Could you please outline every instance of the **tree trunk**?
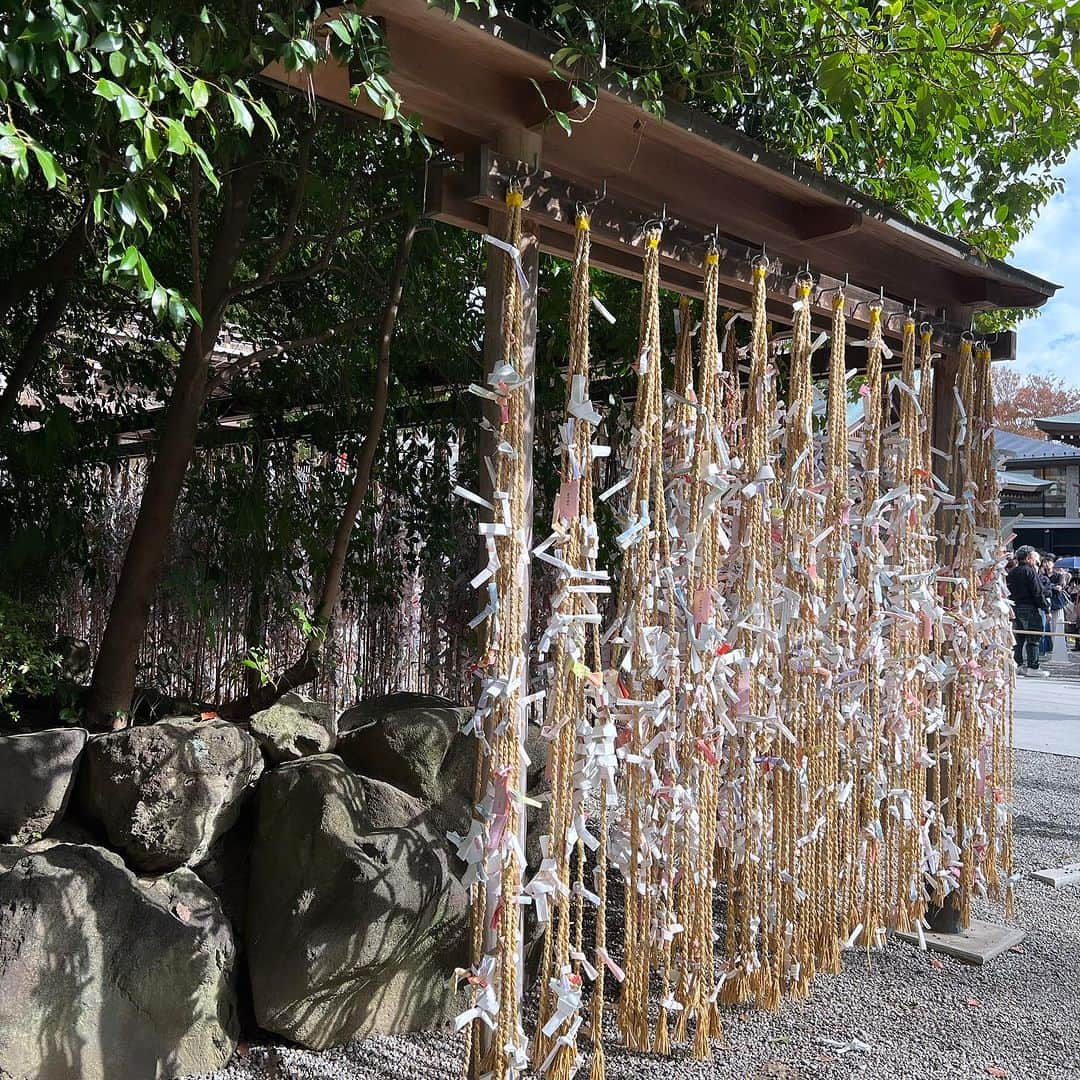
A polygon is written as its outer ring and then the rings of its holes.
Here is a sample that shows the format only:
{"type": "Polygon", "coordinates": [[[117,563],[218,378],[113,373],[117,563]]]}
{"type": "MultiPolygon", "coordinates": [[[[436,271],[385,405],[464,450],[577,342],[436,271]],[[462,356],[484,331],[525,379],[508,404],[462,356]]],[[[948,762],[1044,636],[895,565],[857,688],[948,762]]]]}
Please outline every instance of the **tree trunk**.
{"type": "Polygon", "coordinates": [[[87,720],[96,726],[125,727],[135,686],[138,649],[146,628],[152,598],[159,582],[177,504],[193,453],[206,390],[210,357],[215,347],[226,306],[225,300],[240,255],[253,192],[260,174],[263,145],[257,139],[248,162],[232,173],[202,288],[203,327],[193,325],[186,341],[150,468],[96,661],[86,705],[87,720]]]}
{"type": "Polygon", "coordinates": [[[371,414],[359,454],[349,497],[337,527],[314,621],[315,630],[298,659],[278,678],[239,699],[222,705],[218,712],[227,718],[242,719],[268,707],[286,693],[314,680],[318,673],[318,664],[326,634],[339,602],[347,553],[357,516],[369,489],[372,467],[383,429],[388,398],[391,343],[397,320],[413,243],[418,230],[417,222],[410,220],[399,242],[382,316],[377,349],[377,364],[371,414]]]}

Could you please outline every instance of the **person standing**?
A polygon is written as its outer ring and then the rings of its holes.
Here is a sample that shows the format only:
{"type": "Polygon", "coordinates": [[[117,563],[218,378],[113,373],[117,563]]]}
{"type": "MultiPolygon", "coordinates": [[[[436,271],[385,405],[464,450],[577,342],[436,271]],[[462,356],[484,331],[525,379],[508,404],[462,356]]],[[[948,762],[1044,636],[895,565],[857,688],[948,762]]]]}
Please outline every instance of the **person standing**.
{"type": "Polygon", "coordinates": [[[1032,547],[1024,545],[1017,552],[1018,565],[1007,575],[1006,582],[1014,609],[1014,623],[1015,637],[1014,658],[1020,675],[1032,677],[1047,677],[1047,672],[1039,669],[1040,645],[1039,633],[1044,629],[1042,615],[1046,608],[1048,594],[1041,581],[1039,553],[1032,547]]]}
{"type": "Polygon", "coordinates": [[[1050,635],[1053,628],[1052,614],[1053,610],[1055,577],[1054,566],[1057,557],[1052,554],[1042,556],[1040,570],[1040,578],[1046,600],[1041,616],[1043,625],[1044,634],[1039,643],[1040,656],[1046,656],[1052,652],[1053,641],[1050,635]]]}

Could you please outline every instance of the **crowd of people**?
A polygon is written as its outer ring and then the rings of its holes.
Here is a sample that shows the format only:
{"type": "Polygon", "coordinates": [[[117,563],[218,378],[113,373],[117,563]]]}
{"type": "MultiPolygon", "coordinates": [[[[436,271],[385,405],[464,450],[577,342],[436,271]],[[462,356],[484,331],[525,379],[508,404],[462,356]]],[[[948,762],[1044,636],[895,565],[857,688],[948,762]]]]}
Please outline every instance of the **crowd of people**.
{"type": "Polygon", "coordinates": [[[1052,554],[1041,554],[1036,548],[1024,545],[1018,548],[1006,567],[1006,580],[1014,612],[1015,647],[1014,658],[1019,674],[1028,677],[1046,677],[1049,673],[1040,666],[1040,660],[1053,650],[1052,629],[1056,621],[1063,632],[1073,634],[1078,632],[1078,613],[1080,609],[1080,572],[1055,567],[1057,557],[1052,554]]]}

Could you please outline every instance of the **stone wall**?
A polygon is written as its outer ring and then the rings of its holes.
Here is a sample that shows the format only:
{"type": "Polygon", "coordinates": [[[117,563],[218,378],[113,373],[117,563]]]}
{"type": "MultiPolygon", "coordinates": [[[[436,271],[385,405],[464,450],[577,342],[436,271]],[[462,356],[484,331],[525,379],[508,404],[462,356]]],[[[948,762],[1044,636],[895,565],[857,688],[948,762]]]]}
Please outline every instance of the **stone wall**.
{"type": "Polygon", "coordinates": [[[232,1055],[243,1026],[316,1049],[372,1033],[440,1027],[462,1007],[454,986],[454,969],[466,966],[467,901],[445,833],[466,827],[473,749],[458,729],[465,712],[443,698],[394,693],[334,715],[330,707],[291,694],[244,726],[207,716],[175,716],[101,736],[63,727],[0,737],[0,1075],[15,1080],[94,1080],[124,1076],[164,1078],[219,1069],[232,1055]]]}

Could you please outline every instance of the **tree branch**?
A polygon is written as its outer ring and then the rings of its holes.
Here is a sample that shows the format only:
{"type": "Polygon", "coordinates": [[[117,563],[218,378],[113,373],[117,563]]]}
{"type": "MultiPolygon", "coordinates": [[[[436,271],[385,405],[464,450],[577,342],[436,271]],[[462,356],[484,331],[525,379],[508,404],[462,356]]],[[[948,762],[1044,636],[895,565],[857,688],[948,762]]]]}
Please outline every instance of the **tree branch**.
{"type": "Polygon", "coordinates": [[[383,310],[377,346],[377,362],[372,408],[366,432],[358,453],[357,464],[349,497],[337,527],[315,617],[315,632],[308,640],[300,657],[277,679],[241,698],[223,705],[219,711],[223,717],[244,718],[271,705],[284,694],[313,680],[318,672],[318,663],[327,631],[339,602],[348,548],[360,509],[369,489],[372,468],[384,425],[389,392],[391,344],[399,313],[413,243],[419,230],[415,219],[410,218],[400,239],[383,310]]]}
{"type": "Polygon", "coordinates": [[[73,286],[73,276],[69,275],[58,283],[50,299],[41,312],[37,321],[14,364],[0,398],[0,429],[5,428],[17,404],[19,396],[37,365],[47,339],[55,330],[68,304],[73,286]]]}
{"type": "Polygon", "coordinates": [[[75,223],[57,248],[36,265],[16,272],[0,286],[0,316],[4,315],[30,293],[58,280],[72,276],[80,258],[89,245],[91,204],[88,199],[81,209],[75,223]]]}
{"type": "Polygon", "coordinates": [[[192,301],[196,310],[202,313],[202,292],[200,236],[201,169],[193,157],[191,164],[191,195],[189,209],[189,221],[192,279],[192,301]]]}
{"type": "Polygon", "coordinates": [[[356,328],[363,320],[363,316],[357,316],[320,333],[303,338],[293,339],[260,349],[239,358],[228,365],[219,368],[208,382],[208,391],[212,391],[241,371],[291,350],[316,345],[346,335],[356,328]]]}

